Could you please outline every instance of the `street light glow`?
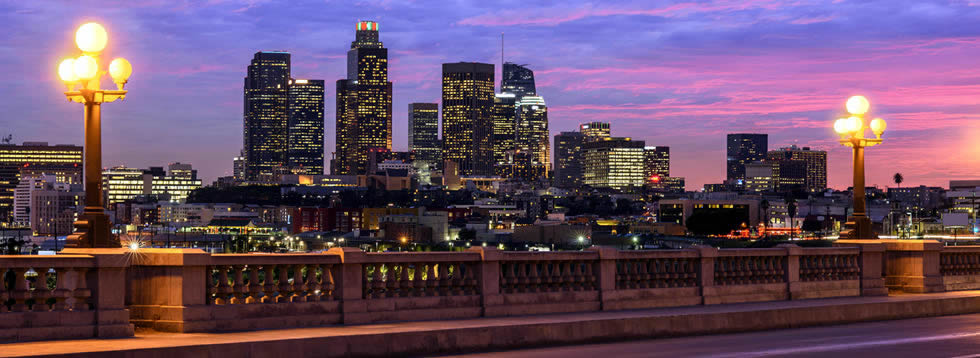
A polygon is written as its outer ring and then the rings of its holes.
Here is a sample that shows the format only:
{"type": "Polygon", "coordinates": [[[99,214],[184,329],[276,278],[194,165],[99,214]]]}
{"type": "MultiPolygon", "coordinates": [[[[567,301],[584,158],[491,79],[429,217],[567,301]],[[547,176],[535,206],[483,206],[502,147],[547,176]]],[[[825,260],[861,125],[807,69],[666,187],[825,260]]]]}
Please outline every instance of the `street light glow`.
{"type": "Polygon", "coordinates": [[[75,76],[79,79],[88,80],[95,78],[98,73],[98,65],[95,58],[87,55],[82,55],[73,61],[73,67],[75,76]]]}
{"type": "Polygon", "coordinates": [[[866,97],[860,95],[856,95],[849,98],[846,103],[846,107],[848,112],[854,115],[861,115],[865,114],[869,110],[870,104],[866,97]]]}
{"type": "Polygon", "coordinates": [[[62,81],[68,83],[72,83],[78,80],[74,70],[74,59],[69,58],[64,60],[59,64],[58,71],[59,76],[62,81]]]}
{"type": "Polygon", "coordinates": [[[123,58],[116,58],[111,61],[109,68],[109,72],[115,83],[120,84],[118,83],[125,84],[132,73],[132,67],[129,61],[123,58]]]}
{"type": "Polygon", "coordinates": [[[107,33],[104,27],[97,23],[92,22],[80,26],[76,32],[76,44],[80,50],[86,53],[97,53],[102,51],[105,47],[107,43],[107,33]]]}

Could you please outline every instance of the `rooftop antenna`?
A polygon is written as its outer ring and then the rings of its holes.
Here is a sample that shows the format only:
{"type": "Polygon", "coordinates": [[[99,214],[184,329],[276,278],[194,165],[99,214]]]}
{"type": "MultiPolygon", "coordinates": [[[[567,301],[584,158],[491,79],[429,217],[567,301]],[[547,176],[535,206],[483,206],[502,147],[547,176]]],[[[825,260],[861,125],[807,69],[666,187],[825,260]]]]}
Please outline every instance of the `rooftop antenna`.
{"type": "Polygon", "coordinates": [[[504,32],[501,32],[501,68],[503,68],[504,62],[504,32]]]}

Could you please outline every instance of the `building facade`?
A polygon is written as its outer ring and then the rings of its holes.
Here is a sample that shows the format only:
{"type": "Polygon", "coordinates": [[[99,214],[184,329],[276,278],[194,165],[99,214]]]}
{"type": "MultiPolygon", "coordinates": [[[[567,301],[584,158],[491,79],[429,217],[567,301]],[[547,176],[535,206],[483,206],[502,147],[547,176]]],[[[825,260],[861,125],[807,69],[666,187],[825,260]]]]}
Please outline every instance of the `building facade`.
{"type": "Polygon", "coordinates": [[[809,147],[798,147],[794,145],[767,152],[767,160],[778,163],[784,163],[788,166],[784,169],[781,165],[779,169],[779,178],[787,180],[786,184],[780,184],[781,187],[794,186],[802,180],[802,187],[808,191],[813,192],[824,191],[827,187],[827,152],[814,150],[809,147]],[[802,162],[801,164],[786,163],[791,161],[802,162]]]}
{"type": "Polygon", "coordinates": [[[574,188],[580,186],[582,182],[583,168],[582,147],[586,138],[585,135],[579,132],[562,132],[555,136],[554,169],[554,185],[563,188],[574,188]]]}
{"type": "Polygon", "coordinates": [[[244,119],[243,146],[245,179],[253,181],[271,180],[277,169],[287,165],[288,110],[288,91],[290,76],[290,56],[289,52],[269,51],[256,52],[247,70],[247,76],[244,82],[244,119]]]}
{"type": "Polygon", "coordinates": [[[169,173],[161,167],[152,167],[145,169],[130,168],[122,166],[104,169],[102,174],[103,184],[103,189],[107,205],[112,205],[142,197],[154,196],[168,202],[184,202],[192,191],[201,187],[202,183],[197,177],[196,170],[185,171],[175,168],[189,168],[188,164],[183,164],[178,167],[171,165],[169,173]]]}
{"type": "Polygon", "coordinates": [[[357,23],[355,40],[347,54],[347,78],[337,81],[336,124],[336,148],[331,165],[331,174],[351,175],[364,174],[366,170],[366,154],[368,150],[381,148],[390,150],[392,145],[392,84],[388,79],[388,52],[379,38],[378,23],[371,21],[362,21],[357,23]]]}
{"type": "Polygon", "coordinates": [[[516,102],[516,148],[514,161],[515,165],[515,177],[519,172],[522,179],[531,180],[542,177],[547,177],[550,166],[550,137],[548,127],[548,113],[547,106],[543,98],[539,96],[524,96],[516,102]]]}
{"type": "Polygon", "coordinates": [[[517,99],[527,96],[535,96],[537,95],[533,71],[526,67],[528,65],[520,65],[509,62],[504,62],[502,70],[501,92],[514,94],[517,99]]]}
{"type": "Polygon", "coordinates": [[[603,138],[607,138],[611,136],[611,127],[610,123],[602,122],[591,122],[589,123],[580,124],[579,129],[582,134],[586,136],[588,140],[594,140],[603,138]]]}
{"type": "Polygon", "coordinates": [[[295,79],[290,81],[288,92],[288,146],[287,150],[288,166],[293,169],[309,175],[322,175],[324,171],[324,80],[315,80],[295,79]]]}
{"type": "Polygon", "coordinates": [[[666,146],[648,146],[644,148],[646,171],[646,175],[649,180],[655,177],[662,178],[670,177],[670,148],[666,146]]]}
{"type": "Polygon", "coordinates": [[[727,180],[734,181],[744,180],[745,176],[745,164],[764,160],[768,149],[768,134],[754,134],[740,133],[740,134],[727,134],[727,180]]]}
{"type": "Polygon", "coordinates": [[[500,93],[495,95],[494,99],[493,120],[493,148],[494,162],[496,165],[494,174],[503,177],[510,177],[513,171],[512,169],[516,146],[516,129],[517,125],[516,118],[517,113],[516,109],[517,99],[516,95],[512,93],[500,93]]]}
{"type": "Polygon", "coordinates": [[[83,155],[81,146],[67,145],[49,145],[45,142],[25,142],[21,145],[11,144],[0,144],[0,226],[10,226],[13,220],[14,189],[19,185],[23,178],[40,176],[46,174],[53,174],[59,181],[70,184],[82,184],[83,155]]]}
{"type": "Polygon", "coordinates": [[[437,171],[441,162],[442,150],[438,136],[438,103],[410,103],[408,106],[408,145],[409,151],[413,153],[414,157],[414,164],[417,170],[422,171],[437,171]]]}
{"type": "Polygon", "coordinates": [[[582,145],[583,157],[583,184],[598,188],[611,188],[619,190],[639,188],[645,184],[645,158],[643,141],[633,141],[629,138],[617,137],[608,137],[600,140],[587,141],[582,145]]]}
{"type": "Polygon", "coordinates": [[[493,132],[494,76],[494,65],[484,63],[460,62],[443,64],[442,87],[442,118],[443,162],[451,161],[458,164],[458,173],[463,176],[492,176],[494,172],[492,136],[493,132]]]}

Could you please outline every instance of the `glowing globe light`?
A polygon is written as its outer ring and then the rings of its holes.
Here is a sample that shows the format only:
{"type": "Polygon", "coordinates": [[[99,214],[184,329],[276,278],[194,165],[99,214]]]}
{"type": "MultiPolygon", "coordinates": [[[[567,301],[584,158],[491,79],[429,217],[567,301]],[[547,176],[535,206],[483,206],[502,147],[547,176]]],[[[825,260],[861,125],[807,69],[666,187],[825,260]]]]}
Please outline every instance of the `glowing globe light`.
{"type": "Polygon", "coordinates": [[[58,69],[58,73],[61,80],[67,83],[74,82],[78,80],[74,70],[74,59],[65,59],[59,64],[58,69]]]}
{"type": "Polygon", "coordinates": [[[109,66],[109,72],[115,83],[125,83],[131,75],[132,71],[132,67],[128,60],[121,58],[113,59],[109,66]]]}
{"type": "Polygon", "coordinates": [[[841,135],[847,134],[848,132],[847,123],[847,119],[843,118],[841,118],[836,120],[834,124],[834,128],[835,132],[841,135]]]}
{"type": "Polygon", "coordinates": [[[847,119],[847,132],[853,134],[857,133],[861,131],[863,126],[863,122],[861,118],[856,116],[852,116],[847,119]]]}
{"type": "Polygon", "coordinates": [[[887,126],[886,121],[880,118],[876,118],[871,121],[870,126],[872,130],[876,135],[880,136],[885,130],[887,126]]]}
{"type": "Polygon", "coordinates": [[[868,100],[863,96],[857,95],[849,98],[846,103],[846,108],[848,112],[854,115],[860,115],[864,114],[869,110],[870,104],[868,100]]]}
{"type": "Polygon", "coordinates": [[[98,72],[98,66],[95,58],[87,55],[83,55],[75,59],[73,63],[74,73],[77,78],[83,80],[89,80],[95,78],[98,72]]]}
{"type": "Polygon", "coordinates": [[[82,25],[76,32],[76,44],[83,52],[90,53],[97,53],[103,50],[107,43],[107,33],[104,27],[97,23],[92,22],[82,25]]]}

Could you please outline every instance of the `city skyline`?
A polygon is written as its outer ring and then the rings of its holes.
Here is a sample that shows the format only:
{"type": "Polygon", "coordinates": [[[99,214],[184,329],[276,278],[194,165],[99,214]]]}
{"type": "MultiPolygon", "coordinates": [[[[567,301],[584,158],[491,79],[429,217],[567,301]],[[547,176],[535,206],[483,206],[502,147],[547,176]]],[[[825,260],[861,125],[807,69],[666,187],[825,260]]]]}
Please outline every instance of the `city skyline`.
{"type": "MultiPolygon", "coordinates": [[[[612,122],[614,136],[629,135],[650,145],[671,146],[674,175],[686,177],[691,190],[724,180],[724,137],[726,133],[757,132],[770,134],[770,149],[795,144],[828,151],[829,186],[840,189],[849,186],[849,151],[838,146],[830,124],[843,110],[839,99],[861,92],[876,104],[872,111],[890,121],[889,142],[869,153],[869,185],[891,186],[890,174],[903,172],[907,185],[948,185],[948,180],[966,178],[980,166],[980,147],[974,144],[980,130],[975,123],[979,86],[970,61],[980,51],[975,30],[963,25],[978,13],[978,6],[912,3],[907,13],[881,2],[858,5],[843,2],[830,6],[791,6],[768,2],[715,2],[715,6],[574,5],[500,14],[469,5],[421,19],[422,6],[396,5],[343,8],[322,17],[269,27],[246,24],[242,19],[306,13],[325,5],[257,3],[252,7],[226,2],[210,7],[182,4],[176,9],[162,9],[151,3],[138,3],[78,19],[102,21],[136,68],[131,97],[105,114],[105,168],[121,164],[139,168],[161,161],[189,162],[200,168],[205,182],[232,172],[230,161],[241,148],[241,81],[248,58],[256,51],[282,49],[294,54],[293,78],[342,78],[346,41],[324,41],[331,38],[349,39],[355,19],[378,20],[390,54],[395,108],[403,108],[410,102],[438,102],[440,64],[465,60],[499,64],[499,32],[507,32],[506,61],[525,64],[535,72],[539,92],[547,95],[551,136],[593,120],[612,122]],[[216,16],[228,22],[184,23],[185,29],[168,27],[152,15],[197,17],[216,16]],[[625,28],[635,32],[641,46],[630,47],[601,39],[625,28]],[[705,20],[713,16],[748,17],[761,20],[754,24],[731,22],[715,27],[705,20]],[[843,30],[871,21],[876,27],[857,40],[843,30]],[[217,46],[221,39],[237,39],[234,45],[217,46]],[[894,30],[900,20],[913,31],[894,30]],[[698,31],[684,29],[684,24],[700,26],[698,31]],[[173,36],[150,36],[161,31],[173,36]]],[[[42,81],[10,81],[3,86],[9,117],[30,119],[9,121],[16,143],[28,141],[81,144],[76,109],[55,95],[62,87],[50,70],[70,43],[73,24],[58,27],[30,18],[62,15],[78,9],[70,5],[19,4],[1,6],[8,23],[25,31],[13,33],[5,47],[23,49],[3,60],[9,71],[42,81]]],[[[407,150],[406,112],[394,111],[394,150],[407,150]]],[[[334,148],[333,92],[327,92],[325,148],[334,148]]]]}

